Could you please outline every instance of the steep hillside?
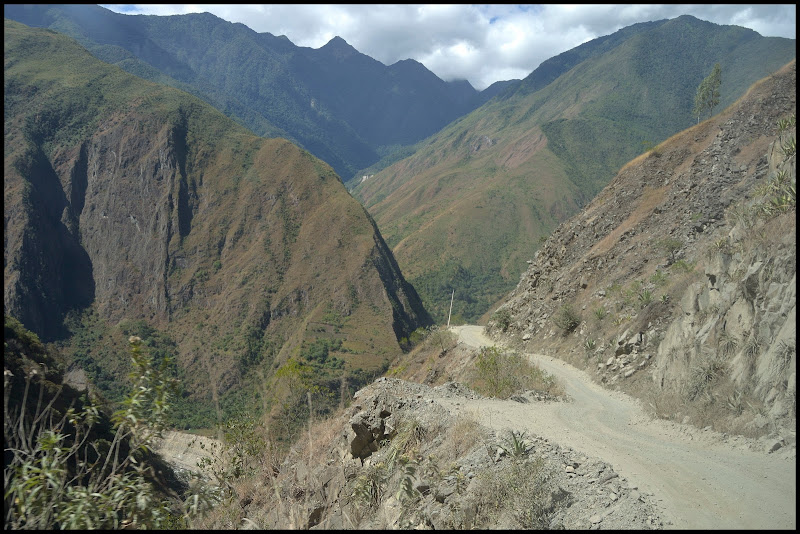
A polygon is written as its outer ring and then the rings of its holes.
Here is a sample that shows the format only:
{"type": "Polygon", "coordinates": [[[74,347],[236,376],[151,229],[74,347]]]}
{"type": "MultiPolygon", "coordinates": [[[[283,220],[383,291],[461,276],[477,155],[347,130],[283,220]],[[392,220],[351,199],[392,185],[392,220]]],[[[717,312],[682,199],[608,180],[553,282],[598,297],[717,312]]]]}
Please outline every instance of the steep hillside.
{"type": "Polygon", "coordinates": [[[457,290],[453,313],[473,322],[514,285],[528,255],[553,228],[584,205],[609,182],[619,168],[642,151],[696,122],[691,111],[696,88],[717,61],[723,66],[722,106],[732,103],[750,85],[795,57],[794,40],[764,37],[740,27],[718,26],[686,16],[667,21],[637,25],[580,46],[543,64],[525,80],[420,144],[417,152],[360,183],[352,192],[367,206],[396,255],[405,275],[414,283],[431,313],[439,319],[447,316],[451,289],[457,290]]]}
{"type": "Polygon", "coordinates": [[[361,53],[337,36],[319,50],[296,46],[285,37],[255,32],[242,24],[229,23],[209,13],[168,16],[121,15],[95,5],[6,5],[5,16],[28,25],[49,28],[75,38],[95,56],[139,76],[194,93],[260,135],[287,137],[331,165],[343,180],[350,180],[358,170],[369,166],[398,145],[413,144],[493,97],[500,86],[479,93],[467,82],[444,82],[416,61],[406,60],[387,66],[361,53]]]}
{"type": "Polygon", "coordinates": [[[269,378],[291,358],[292,364],[284,373],[306,381],[312,364],[320,367],[313,376],[324,383],[357,382],[400,351],[401,339],[430,321],[413,288],[404,279],[369,214],[349,195],[329,166],[283,139],[260,139],[198,99],[180,91],[145,81],[97,60],[67,36],[5,20],[4,309],[46,340],[60,339],[66,353],[109,389],[119,387],[127,369],[119,359],[129,334],[139,335],[155,350],[178,353],[178,373],[184,384],[183,409],[192,426],[212,423],[230,406],[268,408],[275,389],[269,378]]]}
{"type": "Polygon", "coordinates": [[[600,382],[640,397],[653,414],[717,431],[772,437],[775,448],[794,440],[796,414],[796,62],[792,61],[778,72],[753,85],[742,99],[716,116],[678,134],[625,165],[607,187],[577,215],[560,225],[535,255],[515,290],[493,315],[486,328],[496,336],[524,346],[526,351],[551,354],[588,371],[600,382]]]}

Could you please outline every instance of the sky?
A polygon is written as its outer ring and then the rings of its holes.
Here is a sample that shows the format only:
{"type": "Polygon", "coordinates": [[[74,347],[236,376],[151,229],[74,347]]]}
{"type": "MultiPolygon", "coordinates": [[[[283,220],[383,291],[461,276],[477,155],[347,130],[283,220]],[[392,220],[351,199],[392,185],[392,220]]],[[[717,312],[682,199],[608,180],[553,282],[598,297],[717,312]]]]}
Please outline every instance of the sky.
{"type": "Polygon", "coordinates": [[[119,13],[163,15],[209,12],[225,20],[243,23],[255,31],[287,36],[295,45],[319,48],[338,35],[360,52],[389,65],[404,59],[416,59],[445,81],[465,79],[480,91],[495,81],[524,78],[543,61],[595,38],[610,34],[623,27],[639,22],[669,19],[685,14],[718,24],[737,25],[752,29],[763,36],[796,38],[796,4],[749,5],[690,4],[602,5],[522,5],[500,4],[483,5],[451,4],[442,5],[298,4],[188,5],[117,4],[101,6],[119,13]]]}

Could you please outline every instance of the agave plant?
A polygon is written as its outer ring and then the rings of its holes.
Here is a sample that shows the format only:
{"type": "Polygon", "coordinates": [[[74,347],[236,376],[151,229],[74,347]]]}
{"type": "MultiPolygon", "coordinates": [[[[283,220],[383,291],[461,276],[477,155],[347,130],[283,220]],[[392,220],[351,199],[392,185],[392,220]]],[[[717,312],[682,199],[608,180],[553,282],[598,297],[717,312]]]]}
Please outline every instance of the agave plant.
{"type": "Polygon", "coordinates": [[[786,130],[791,127],[794,127],[796,123],[796,115],[792,114],[790,117],[782,118],[777,121],[777,126],[780,133],[786,130]]]}
{"type": "Polygon", "coordinates": [[[795,137],[792,137],[787,140],[787,142],[782,145],[782,149],[784,153],[784,155],[788,158],[792,157],[796,151],[796,141],[795,137]]]}
{"type": "Polygon", "coordinates": [[[723,331],[719,337],[719,349],[723,356],[729,356],[735,352],[739,345],[738,339],[734,336],[726,331],[723,331]]]}
{"type": "Polygon", "coordinates": [[[526,439],[526,433],[509,430],[509,436],[502,442],[497,445],[512,458],[519,458],[527,455],[531,448],[526,439]]]}

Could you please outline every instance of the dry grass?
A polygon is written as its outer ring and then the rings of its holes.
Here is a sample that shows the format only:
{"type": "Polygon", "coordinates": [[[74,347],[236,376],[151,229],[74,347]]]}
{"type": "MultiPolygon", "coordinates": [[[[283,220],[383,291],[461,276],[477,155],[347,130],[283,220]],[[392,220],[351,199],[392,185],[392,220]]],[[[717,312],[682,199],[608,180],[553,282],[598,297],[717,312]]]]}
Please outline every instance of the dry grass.
{"type": "Polygon", "coordinates": [[[541,459],[517,460],[506,463],[502,468],[484,472],[476,479],[475,490],[476,512],[473,525],[465,525],[462,527],[493,528],[531,529],[546,529],[549,525],[548,518],[551,512],[548,496],[549,480],[552,476],[541,459]]]}
{"type": "Polygon", "coordinates": [[[445,439],[434,454],[441,459],[444,464],[452,462],[468,453],[475,447],[484,442],[488,439],[488,433],[486,429],[479,424],[476,418],[472,415],[462,415],[447,429],[445,439]]]}
{"type": "Polygon", "coordinates": [[[585,256],[590,258],[600,256],[606,254],[612,247],[618,243],[621,235],[641,222],[646,218],[651,216],[655,207],[662,203],[669,187],[665,186],[660,188],[647,188],[643,193],[636,207],[625,220],[621,223],[604,238],[595,244],[585,256]]]}
{"type": "Polygon", "coordinates": [[[516,352],[501,353],[496,347],[484,347],[475,359],[470,375],[470,384],[472,388],[484,395],[502,398],[508,398],[512,395],[522,393],[528,390],[534,390],[554,396],[560,396],[564,394],[563,390],[553,377],[543,371],[526,357],[516,352]]]}

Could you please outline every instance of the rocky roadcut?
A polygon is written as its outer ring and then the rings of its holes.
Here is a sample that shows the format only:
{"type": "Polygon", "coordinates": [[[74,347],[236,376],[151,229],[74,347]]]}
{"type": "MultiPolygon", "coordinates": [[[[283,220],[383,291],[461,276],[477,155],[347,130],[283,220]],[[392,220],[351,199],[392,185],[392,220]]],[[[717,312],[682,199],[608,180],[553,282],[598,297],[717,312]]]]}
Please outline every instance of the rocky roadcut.
{"type": "MultiPolygon", "coordinates": [[[[440,401],[451,410],[475,413],[481,422],[495,429],[511,428],[540,436],[554,444],[575,447],[578,455],[597,457],[611,465],[627,483],[618,485],[643,495],[652,494],[667,526],[677,528],[763,528],[794,529],[796,525],[796,451],[790,447],[770,454],[768,444],[737,438],[659,420],[650,420],[632,398],[622,393],[609,391],[592,382],[585,373],[558,360],[544,356],[532,356],[535,363],[558,378],[571,398],[570,402],[527,404],[493,399],[440,401]]],[[[476,347],[495,343],[484,336],[480,326],[457,327],[460,341],[476,347]]]]}
{"type": "MultiPolygon", "coordinates": [[[[514,396],[512,400],[503,401],[480,396],[467,388],[452,382],[434,388],[406,381],[383,378],[357,394],[359,403],[379,392],[398,398],[410,396],[419,399],[418,405],[413,407],[415,414],[440,412],[440,417],[453,419],[463,414],[473,414],[479,417],[479,422],[493,430],[495,441],[500,442],[512,431],[527,431],[525,440],[530,448],[530,455],[543,461],[551,476],[548,480],[551,494],[545,497],[550,514],[549,529],[659,529],[665,527],[652,494],[642,490],[633,482],[618,474],[611,465],[594,455],[587,455],[568,446],[567,442],[534,435],[528,429],[527,420],[549,405],[565,403],[557,401],[538,401],[535,392],[514,396]]],[[[493,460],[483,451],[470,454],[463,462],[463,468],[470,480],[485,469],[501,469],[508,452],[498,450],[493,460]]]]}

